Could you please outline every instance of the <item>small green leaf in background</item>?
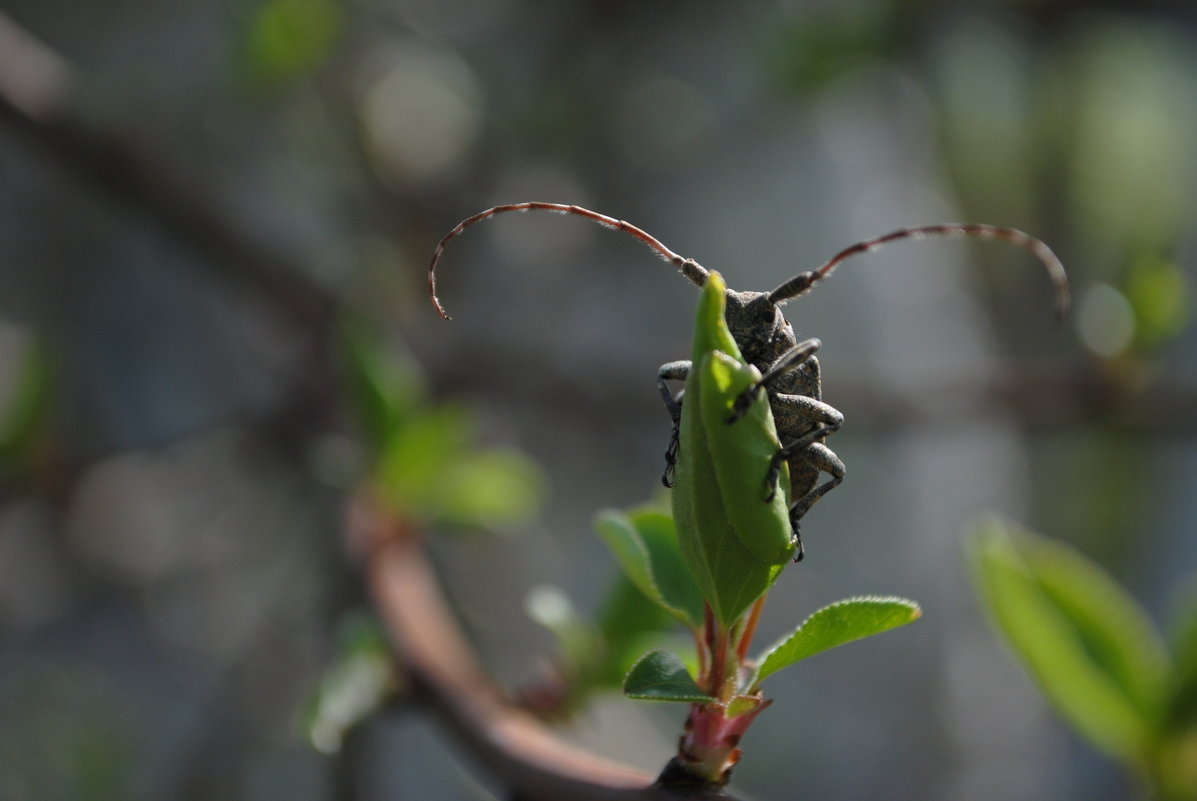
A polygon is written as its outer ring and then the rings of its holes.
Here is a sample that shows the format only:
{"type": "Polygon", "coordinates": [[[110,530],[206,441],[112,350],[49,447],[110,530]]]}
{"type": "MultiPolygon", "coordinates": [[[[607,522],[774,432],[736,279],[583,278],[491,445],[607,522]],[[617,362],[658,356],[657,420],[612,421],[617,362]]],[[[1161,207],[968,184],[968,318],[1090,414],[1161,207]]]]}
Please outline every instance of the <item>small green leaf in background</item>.
{"type": "Polygon", "coordinates": [[[681,659],[672,653],[662,650],[655,650],[648,653],[632,666],[624,682],[624,694],[635,699],[680,702],[707,702],[715,700],[697,686],[681,659]]]}
{"type": "Polygon", "coordinates": [[[21,473],[36,457],[36,452],[47,427],[51,404],[50,400],[51,386],[54,381],[54,367],[48,348],[43,340],[21,328],[5,325],[0,328],[0,439],[0,468],[21,473]]]}
{"type": "Polygon", "coordinates": [[[994,622],[1047,697],[1067,720],[1099,749],[1140,767],[1146,762],[1162,710],[1168,663],[1161,636],[1134,600],[1102,570],[1069,547],[1046,540],[995,519],[980,526],[972,538],[971,559],[976,586],[994,622]]]}
{"type": "Polygon", "coordinates": [[[601,607],[598,618],[598,629],[603,646],[603,658],[592,663],[590,673],[597,684],[607,687],[619,687],[631,666],[648,649],[661,645],[663,636],[669,633],[678,633],[677,620],[658,604],[650,599],[621,572],[615,576],[601,607]]]}
{"type": "Polygon", "coordinates": [[[546,585],[533,588],[525,599],[525,608],[529,617],[552,632],[559,644],[556,671],[560,674],[566,695],[552,711],[557,714],[568,713],[576,709],[595,691],[620,688],[631,667],[647,649],[661,645],[665,633],[677,630],[677,621],[656,603],[652,601],[623,574],[615,575],[602,606],[596,625],[584,620],[561,589],[546,585]]]}
{"type": "Polygon", "coordinates": [[[377,335],[371,333],[367,324],[351,319],[343,319],[340,328],[340,342],[347,386],[357,421],[362,427],[369,443],[377,446],[384,442],[399,428],[406,416],[421,404],[426,392],[426,379],[411,355],[399,343],[389,342],[384,346],[377,335]]]}
{"type": "Polygon", "coordinates": [[[1179,334],[1187,323],[1191,309],[1191,286],[1187,275],[1173,260],[1140,255],[1132,264],[1126,277],[1124,293],[1133,310],[1136,323],[1135,339],[1139,346],[1149,348],[1168,342],[1179,334]]]}
{"type": "Polygon", "coordinates": [[[1175,668],[1169,694],[1159,752],[1155,765],[1154,775],[1160,801],[1190,801],[1197,796],[1197,585],[1192,585],[1182,598],[1171,639],[1172,649],[1175,659],[1175,668]]]}
{"type": "Polygon", "coordinates": [[[599,534],[619,562],[626,576],[643,594],[687,626],[699,628],[703,617],[703,597],[682,559],[671,517],[654,509],[642,508],[626,513],[614,510],[604,510],[596,516],[595,525],[599,534]]]}
{"type": "Polygon", "coordinates": [[[443,472],[436,497],[437,517],[440,521],[457,525],[497,528],[526,520],[535,514],[544,497],[544,484],[542,472],[527,456],[513,449],[493,448],[469,452],[443,472]]]}
{"type": "Polygon", "coordinates": [[[533,587],[525,596],[524,607],[528,617],[551,632],[557,640],[564,660],[569,664],[576,664],[593,656],[595,632],[578,614],[569,598],[561,588],[544,584],[533,587]]]}
{"type": "Polygon", "coordinates": [[[4,391],[0,393],[0,466],[19,469],[20,465],[30,458],[45,424],[50,402],[53,369],[48,350],[43,342],[22,332],[16,332],[11,335],[13,340],[13,360],[17,362],[15,374],[2,376],[4,391]]]}
{"type": "Polygon", "coordinates": [[[411,517],[462,526],[498,527],[521,521],[534,514],[543,496],[543,476],[538,467],[522,454],[514,450],[498,448],[483,449],[473,446],[474,428],[473,417],[469,410],[459,404],[444,403],[409,411],[383,443],[375,472],[376,483],[385,498],[411,517]]]}
{"type": "Polygon", "coordinates": [[[772,646],[761,656],[756,682],[796,662],[832,648],[910,623],[922,616],[922,612],[917,603],[905,599],[889,597],[860,597],[843,600],[824,607],[809,616],[795,631],[772,646]]]}
{"type": "Polygon", "coordinates": [[[249,63],[256,76],[271,81],[284,80],[312,70],[321,64],[331,51],[340,31],[341,11],[336,0],[267,0],[258,10],[252,22],[246,47],[249,63]]]}
{"type": "Polygon", "coordinates": [[[544,493],[542,473],[526,456],[512,449],[476,447],[474,415],[462,404],[448,402],[432,405],[425,400],[426,389],[424,375],[402,346],[391,342],[385,347],[364,323],[346,318],[341,325],[341,340],[346,376],[356,418],[364,436],[373,481],[381,496],[408,517],[462,526],[499,527],[527,519],[537,511],[544,493]]]}
{"type": "Polygon", "coordinates": [[[309,703],[303,725],[313,746],[323,753],[336,753],[350,730],[383,705],[396,689],[391,657],[384,634],[372,617],[362,614],[352,614],[342,621],[339,633],[339,649],[334,663],[327,669],[318,689],[309,703]]]}
{"type": "Polygon", "coordinates": [[[475,425],[472,414],[462,404],[448,402],[433,406],[425,406],[406,415],[401,426],[391,432],[383,442],[378,459],[377,478],[382,488],[388,495],[400,498],[404,508],[434,505],[441,490],[443,474],[462,457],[474,436],[475,425]]]}

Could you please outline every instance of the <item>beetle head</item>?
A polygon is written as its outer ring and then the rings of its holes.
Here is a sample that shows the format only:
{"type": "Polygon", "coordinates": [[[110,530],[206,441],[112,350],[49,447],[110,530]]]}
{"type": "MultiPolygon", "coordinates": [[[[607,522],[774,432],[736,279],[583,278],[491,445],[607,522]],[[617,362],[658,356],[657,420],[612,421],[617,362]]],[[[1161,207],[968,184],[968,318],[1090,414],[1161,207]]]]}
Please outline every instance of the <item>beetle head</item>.
{"type": "Polygon", "coordinates": [[[726,293],[726,307],[725,316],[729,329],[740,348],[745,360],[758,366],[769,364],[787,344],[792,344],[793,334],[791,327],[776,304],[770,300],[769,293],[752,291],[741,292],[728,289],[726,293]]]}

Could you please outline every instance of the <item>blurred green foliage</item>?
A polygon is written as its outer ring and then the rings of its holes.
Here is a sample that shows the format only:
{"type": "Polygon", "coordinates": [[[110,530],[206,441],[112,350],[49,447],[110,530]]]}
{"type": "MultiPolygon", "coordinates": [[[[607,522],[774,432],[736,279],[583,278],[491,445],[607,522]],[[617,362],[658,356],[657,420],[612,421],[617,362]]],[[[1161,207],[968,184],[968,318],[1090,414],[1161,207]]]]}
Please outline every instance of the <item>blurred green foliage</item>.
{"type": "Polygon", "coordinates": [[[279,82],[294,78],[318,67],[332,52],[340,33],[342,11],[338,0],[268,0],[257,9],[248,30],[245,47],[246,55],[251,72],[260,79],[269,82],[279,82]]]}
{"type": "Polygon", "coordinates": [[[681,556],[673,520],[667,510],[650,507],[645,507],[627,511],[605,510],[599,513],[595,521],[596,530],[619,562],[624,574],[632,584],[664,611],[685,625],[694,628],[701,626],[703,618],[703,596],[681,556]]]}
{"type": "Polygon", "coordinates": [[[540,470],[525,456],[512,448],[478,447],[473,413],[462,404],[448,402],[433,404],[424,399],[425,380],[409,356],[385,349],[358,323],[345,323],[342,338],[348,384],[367,453],[369,480],[378,495],[403,517],[427,523],[441,523],[454,526],[498,528],[527,519],[540,506],[544,482],[540,470]]]}
{"type": "Polygon", "coordinates": [[[48,348],[43,341],[31,338],[24,345],[18,357],[18,366],[6,389],[7,396],[0,411],[0,467],[10,473],[23,471],[29,467],[47,425],[51,408],[53,376],[53,364],[48,348]]]}
{"type": "MultiPolygon", "coordinates": [[[[862,122],[896,124],[883,135],[911,138],[910,162],[927,162],[935,194],[966,217],[1019,224],[1061,246],[1081,297],[1098,281],[1095,328],[1109,332],[1130,321],[1096,356],[1151,367],[1134,375],[1163,384],[1184,370],[1192,331],[1195,103],[1193,25],[1182,4],[1012,2],[958,7],[879,0],[730,7],[721,18],[704,9],[665,9],[679,32],[632,24],[603,4],[564,4],[548,13],[532,4],[345,3],[341,0],[261,0],[249,5],[231,43],[221,8],[188,3],[121,7],[15,3],[11,15],[76,63],[88,115],[181,162],[196,160],[253,220],[319,218],[330,234],[325,250],[351,250],[357,236],[393,236],[397,216],[414,227],[528,177],[635,208],[649,198],[678,197],[677,218],[700,211],[694,197],[750,210],[762,228],[794,219],[793,197],[812,196],[846,219],[875,201],[837,199],[839,167],[821,165],[812,182],[790,191],[779,181],[738,185],[720,166],[751,176],[750,165],[827,161],[817,137],[806,135],[827,116],[839,82],[885,77],[909,95],[862,122]],[[481,131],[452,152],[451,166],[414,192],[400,181],[374,196],[380,168],[351,160],[366,112],[357,81],[380,52],[430,46],[449,54],[477,85],[464,101],[481,131]],[[695,91],[708,115],[705,150],[677,149],[662,181],[659,155],[631,136],[614,142],[608,121],[624,113],[649,130],[662,108],[618,106],[647,76],[662,74],[695,91]],[[283,109],[218,96],[233,66],[266,85],[302,85],[283,109]],[[335,57],[345,75],[315,74],[335,57]],[[350,196],[352,213],[325,213],[350,196]]],[[[498,526],[530,513],[543,484],[526,460],[504,449],[477,448],[476,416],[461,405],[431,403],[424,376],[403,353],[361,328],[345,350],[368,479],[402,512],[433,523],[498,526]]],[[[89,232],[88,213],[52,223],[53,261],[29,266],[50,208],[71,208],[77,196],[26,182],[39,163],[18,148],[9,153],[12,197],[6,261],[30,277],[49,275],[46,303],[14,290],[10,301],[21,318],[40,306],[71,332],[90,349],[78,361],[126,391],[155,396],[169,420],[192,414],[199,395],[226,392],[207,379],[174,394],[134,360],[96,359],[92,347],[127,335],[128,325],[94,325],[117,295],[146,288],[121,279],[125,222],[89,232]],[[75,275],[103,276],[116,293],[87,308],[90,279],[62,284],[48,265],[73,259],[75,275]]],[[[27,704],[7,704],[0,760],[0,796],[18,798],[129,797],[138,776],[179,772],[173,757],[156,756],[126,732],[120,712],[91,697],[66,710],[32,682],[27,704]]],[[[1064,460],[1036,464],[1032,486],[1051,486],[1048,496],[1083,498],[1084,535],[1128,546],[1122,522],[1148,508],[1171,512],[1184,502],[1183,477],[1161,476],[1159,452],[1189,448],[1167,419],[1155,438],[1086,427],[1064,460]]],[[[620,575],[593,623],[559,608],[552,615],[569,661],[603,687],[616,687],[637,654],[656,645],[677,623],[629,579],[620,575]]],[[[0,459],[22,471],[37,459],[52,407],[77,405],[82,417],[129,405],[124,397],[77,373],[59,381],[57,361],[36,343],[8,379],[0,416],[0,459]]],[[[50,539],[85,592],[51,604],[36,630],[80,641],[99,588],[88,557],[85,527],[50,539]]],[[[1177,763],[1184,762],[1197,713],[1197,613],[1178,617],[1168,723],[1177,763]]],[[[241,749],[248,731],[277,746],[278,735],[252,731],[267,715],[218,703],[212,711],[229,722],[225,748],[241,749]]],[[[393,145],[416,164],[430,159],[402,133],[428,121],[424,105],[401,106],[393,145]]],[[[152,707],[129,730],[163,741],[180,724],[152,707]]],[[[190,665],[168,679],[207,706],[205,670],[190,665]]],[[[73,420],[84,460],[95,442],[111,447],[102,424],[73,420]]],[[[1010,297],[1020,271],[984,271],[993,298],[1010,297]]],[[[104,669],[79,646],[62,650],[94,676],[104,669]]],[[[193,352],[154,348],[181,364],[213,365],[193,352]]],[[[12,575],[34,574],[37,564],[8,549],[12,575]]],[[[147,634],[128,651],[174,652],[147,634]]],[[[156,587],[108,588],[125,604],[156,587]]],[[[1077,632],[1081,652],[1101,652],[1099,635],[1077,632]]],[[[44,646],[16,635],[8,639],[17,653],[44,646]]],[[[424,97],[435,106],[445,84],[430,80],[424,97]]],[[[1028,583],[1053,606],[1061,604],[1033,575],[1028,583]]],[[[1058,444],[1057,435],[1036,431],[1039,446],[1058,444]]],[[[1147,531],[1133,548],[1155,554],[1147,531]]],[[[424,255],[422,230],[405,242],[424,255]]],[[[879,186],[895,178],[872,165],[879,186]]],[[[253,604],[268,607],[268,581],[253,604]]],[[[194,430],[195,416],[168,430],[194,430]]],[[[769,239],[747,231],[754,248],[769,239]]],[[[260,669],[235,669],[238,680],[260,669]]]]}
{"type": "Polygon", "coordinates": [[[301,719],[302,727],[312,745],[323,753],[336,753],[353,728],[378,710],[398,688],[396,673],[390,646],[381,627],[373,617],[358,611],[346,615],[340,622],[334,662],[327,668],[319,686],[310,699],[301,719]]]}
{"type": "Polygon", "coordinates": [[[1190,278],[1174,260],[1145,253],[1134,259],[1130,265],[1126,276],[1125,293],[1135,317],[1135,349],[1141,353],[1148,354],[1153,350],[1173,340],[1181,334],[1191,317],[1192,289],[1190,278]]]}
{"type": "Polygon", "coordinates": [[[993,519],[974,532],[970,555],[977,589],[997,629],[1060,714],[1094,746],[1122,762],[1149,786],[1153,797],[1161,801],[1187,801],[1197,795],[1197,679],[1194,638],[1197,631],[1197,604],[1190,602],[1181,609],[1177,636],[1170,646],[1136,601],[1104,571],[1073,549],[993,519]]]}
{"type": "MultiPolygon", "coordinates": [[[[625,568],[611,580],[594,620],[579,615],[563,590],[553,587],[539,587],[530,592],[525,606],[530,617],[554,633],[558,643],[557,668],[560,682],[545,703],[553,714],[569,714],[578,710],[595,693],[620,688],[630,668],[646,650],[675,638],[678,619],[701,621],[701,597],[681,561],[670,516],[664,505],[650,504],[623,512],[604,510],[595,518],[596,529],[625,568]]],[[[687,662],[693,667],[694,657],[691,649],[687,662]]]]}
{"type": "Polygon", "coordinates": [[[849,2],[823,4],[788,16],[779,25],[775,19],[768,28],[760,32],[762,67],[771,84],[781,93],[812,93],[824,88],[839,77],[874,63],[892,53],[901,33],[899,3],[883,0],[879,2],[853,0],[849,2]]]}
{"type": "Polygon", "coordinates": [[[136,759],[140,744],[130,729],[130,716],[127,706],[132,701],[90,675],[54,665],[39,665],[19,696],[0,697],[0,714],[10,719],[23,720],[24,726],[19,730],[0,730],[0,797],[17,801],[120,801],[134,796],[138,790],[136,759]]]}

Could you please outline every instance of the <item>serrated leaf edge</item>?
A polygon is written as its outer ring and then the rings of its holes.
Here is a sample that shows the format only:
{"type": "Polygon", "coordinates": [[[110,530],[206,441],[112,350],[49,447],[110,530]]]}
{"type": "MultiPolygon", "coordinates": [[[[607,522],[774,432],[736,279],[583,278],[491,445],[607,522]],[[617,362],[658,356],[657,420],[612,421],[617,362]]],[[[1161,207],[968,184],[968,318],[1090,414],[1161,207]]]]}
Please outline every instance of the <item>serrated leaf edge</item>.
{"type": "MultiPolygon", "coordinates": [[[[917,602],[897,596],[867,595],[846,598],[831,603],[819,608],[805,618],[794,630],[779,639],[756,658],[757,673],[753,681],[753,687],[765,678],[797,662],[789,663],[762,675],[760,670],[766,663],[769,657],[793,639],[799,636],[808,624],[818,616],[840,607],[865,603],[877,603],[894,604],[905,607],[913,613],[909,620],[899,625],[906,625],[922,617],[922,610],[917,602]]],[[[891,629],[885,629],[836,644],[832,648],[882,633],[891,629]]],[[[811,656],[824,652],[822,650],[811,656]]]]}

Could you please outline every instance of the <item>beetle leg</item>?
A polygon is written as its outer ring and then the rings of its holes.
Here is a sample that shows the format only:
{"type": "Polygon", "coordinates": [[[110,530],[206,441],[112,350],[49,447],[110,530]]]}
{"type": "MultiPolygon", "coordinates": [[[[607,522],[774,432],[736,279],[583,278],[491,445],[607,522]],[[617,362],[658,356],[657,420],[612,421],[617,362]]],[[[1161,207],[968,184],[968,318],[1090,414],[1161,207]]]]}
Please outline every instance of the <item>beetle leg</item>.
{"type": "MultiPolygon", "coordinates": [[[[826,402],[805,395],[778,393],[770,397],[771,409],[779,436],[784,436],[788,433],[807,431],[812,425],[825,427],[824,436],[838,430],[844,422],[843,414],[826,402]]],[[[822,436],[816,436],[812,441],[817,441],[822,436]]]]}
{"type": "Polygon", "coordinates": [[[806,433],[779,449],[771,461],[766,480],[767,502],[774,497],[782,463],[789,463],[791,471],[791,489],[804,493],[791,505],[789,515],[797,550],[796,560],[801,559],[802,555],[799,521],[820,498],[844,480],[846,470],[842,460],[820,440],[839,429],[843,422],[843,415],[833,407],[819,400],[801,395],[777,394],[771,398],[779,430],[788,431],[807,423],[815,423],[806,433]],[[819,473],[825,473],[831,477],[822,484],[815,486],[819,473]]]}
{"type": "Polygon", "coordinates": [[[811,490],[790,507],[789,518],[794,538],[795,552],[793,561],[797,562],[803,560],[804,552],[800,531],[800,520],[809,510],[813,504],[829,491],[842,483],[845,475],[845,468],[841,459],[832,451],[821,443],[812,443],[803,456],[805,461],[819,470],[828,473],[832,478],[811,490]]]}
{"type": "Polygon", "coordinates": [[[789,508],[789,519],[793,535],[793,543],[796,550],[792,561],[799,562],[804,558],[804,551],[800,530],[800,520],[820,498],[845,480],[846,469],[841,459],[825,445],[814,440],[832,432],[825,427],[819,426],[814,430],[791,445],[778,451],[771,463],[767,485],[770,491],[767,500],[771,500],[776,490],[776,484],[782,462],[792,460],[791,469],[795,474],[799,470],[812,471],[814,476],[821,472],[827,473],[831,477],[822,484],[808,491],[789,508]]]}
{"type": "Polygon", "coordinates": [[[773,362],[757,382],[743,391],[734,402],[733,411],[727,422],[732,423],[740,419],[760,395],[761,390],[768,387],[773,381],[799,368],[815,355],[821,346],[821,341],[815,337],[804,341],[787,351],[773,362]]]}
{"type": "Polygon", "coordinates": [[[810,445],[802,458],[819,471],[827,474],[831,477],[822,484],[806,493],[791,506],[790,513],[791,522],[797,532],[797,523],[822,496],[840,484],[845,478],[846,471],[843,461],[830,449],[824,444],[816,442],[810,445]]]}
{"type": "MultiPolygon", "coordinates": [[[[843,465],[826,446],[818,442],[838,429],[839,425],[820,423],[796,440],[780,448],[772,457],[765,484],[767,494],[764,501],[770,502],[776,493],[777,485],[782,463],[798,462],[794,467],[804,467],[809,464],[816,472],[825,471],[834,476],[838,472],[840,478],[832,480],[837,484],[843,479],[844,471],[843,465]],[[812,459],[808,461],[808,457],[813,455],[818,447],[828,452],[839,465],[836,471],[834,462],[826,459],[812,459]]],[[[825,493],[831,487],[825,487],[819,494],[825,493]]]]}
{"type": "MultiPolygon", "coordinates": [[[[813,487],[820,471],[836,477],[835,484],[843,480],[844,464],[820,441],[841,427],[844,420],[842,413],[825,402],[802,395],[777,394],[771,397],[772,408],[779,433],[810,428],[797,439],[781,447],[772,460],[766,480],[767,501],[771,500],[775,492],[781,463],[788,462],[791,467],[791,485],[794,490],[809,493],[805,488],[813,487]],[[830,458],[823,458],[822,451],[826,451],[830,458]]],[[[802,513],[831,487],[824,485],[816,496],[807,503],[802,513]]]]}
{"type": "Polygon", "coordinates": [[[661,479],[664,486],[670,489],[673,485],[673,476],[676,465],[680,438],[681,406],[684,389],[673,395],[666,382],[670,380],[684,381],[688,377],[691,366],[691,361],[676,361],[660,366],[658,373],[657,383],[663,402],[671,416],[672,430],[670,441],[665,452],[666,467],[661,479]]]}

